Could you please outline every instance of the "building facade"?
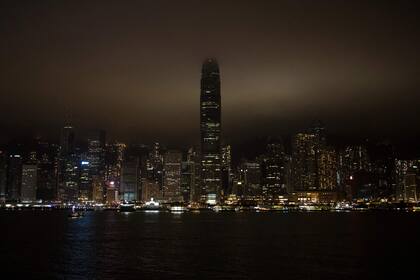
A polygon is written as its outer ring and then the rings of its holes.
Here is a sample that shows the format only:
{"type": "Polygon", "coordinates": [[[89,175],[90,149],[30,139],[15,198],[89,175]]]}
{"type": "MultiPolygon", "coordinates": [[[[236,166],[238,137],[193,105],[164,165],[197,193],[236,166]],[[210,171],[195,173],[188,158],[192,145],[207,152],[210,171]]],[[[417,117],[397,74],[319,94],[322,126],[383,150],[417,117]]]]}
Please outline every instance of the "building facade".
{"type": "Polygon", "coordinates": [[[200,124],[201,146],[201,194],[205,201],[210,204],[214,204],[220,200],[221,192],[221,103],[220,80],[220,75],[218,63],[215,59],[210,58],[205,60],[202,67],[200,102],[200,124]]]}

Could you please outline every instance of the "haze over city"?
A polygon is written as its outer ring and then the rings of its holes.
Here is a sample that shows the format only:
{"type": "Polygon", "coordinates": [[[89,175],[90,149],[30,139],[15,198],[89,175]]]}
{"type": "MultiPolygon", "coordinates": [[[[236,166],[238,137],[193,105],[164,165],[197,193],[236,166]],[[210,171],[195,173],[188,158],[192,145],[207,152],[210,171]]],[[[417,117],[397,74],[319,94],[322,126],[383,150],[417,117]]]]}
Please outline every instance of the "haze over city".
{"type": "Polygon", "coordinates": [[[417,15],[411,1],[278,1],[127,1],[122,4],[118,1],[14,1],[2,4],[1,30],[0,101],[3,106],[0,112],[0,127],[3,132],[0,140],[4,143],[16,136],[32,135],[58,139],[57,131],[69,117],[79,133],[90,129],[105,128],[110,138],[129,142],[140,141],[149,142],[157,140],[184,145],[197,144],[199,137],[197,127],[200,69],[202,60],[209,56],[217,57],[221,67],[223,136],[225,140],[242,141],[261,136],[289,134],[308,126],[315,120],[324,120],[329,133],[352,137],[372,137],[415,138],[420,133],[416,113],[420,100],[418,77],[419,43],[417,15]]]}

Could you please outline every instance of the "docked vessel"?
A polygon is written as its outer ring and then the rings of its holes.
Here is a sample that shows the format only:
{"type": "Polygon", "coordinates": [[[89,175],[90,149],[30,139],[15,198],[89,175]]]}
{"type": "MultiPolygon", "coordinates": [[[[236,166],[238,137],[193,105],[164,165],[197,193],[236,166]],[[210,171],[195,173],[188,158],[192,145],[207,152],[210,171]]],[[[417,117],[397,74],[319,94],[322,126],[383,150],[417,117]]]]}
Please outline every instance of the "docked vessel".
{"type": "Polygon", "coordinates": [[[159,211],[161,208],[160,203],[156,201],[155,202],[153,198],[150,199],[152,200],[145,202],[145,203],[142,208],[142,210],[151,211],[159,211]]]}
{"type": "Polygon", "coordinates": [[[131,212],[135,211],[135,207],[133,206],[136,206],[132,203],[122,203],[121,205],[120,203],[119,210],[121,212],[131,212]]]}
{"type": "Polygon", "coordinates": [[[175,213],[181,213],[189,210],[187,208],[183,203],[177,202],[173,202],[175,203],[171,203],[171,205],[169,207],[170,212],[175,213]]]}

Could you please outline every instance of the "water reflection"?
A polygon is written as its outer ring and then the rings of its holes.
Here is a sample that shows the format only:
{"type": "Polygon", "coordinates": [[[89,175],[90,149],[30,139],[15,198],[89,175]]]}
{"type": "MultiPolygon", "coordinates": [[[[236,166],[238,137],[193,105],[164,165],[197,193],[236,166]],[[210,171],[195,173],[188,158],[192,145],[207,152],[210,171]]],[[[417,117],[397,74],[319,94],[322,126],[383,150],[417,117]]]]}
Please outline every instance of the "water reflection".
{"type": "Polygon", "coordinates": [[[18,263],[21,270],[19,275],[26,271],[34,278],[73,279],[191,279],[205,278],[222,279],[262,279],[281,274],[283,279],[366,279],[380,271],[391,273],[396,271],[406,272],[417,267],[416,259],[408,256],[400,242],[401,229],[410,227],[410,231],[404,231],[404,241],[414,248],[420,247],[420,226],[417,215],[405,213],[291,213],[287,214],[267,213],[185,213],[181,214],[144,212],[121,213],[108,211],[89,212],[81,219],[68,220],[66,212],[0,213],[4,233],[0,239],[0,259],[3,271],[8,272],[18,263]]]}

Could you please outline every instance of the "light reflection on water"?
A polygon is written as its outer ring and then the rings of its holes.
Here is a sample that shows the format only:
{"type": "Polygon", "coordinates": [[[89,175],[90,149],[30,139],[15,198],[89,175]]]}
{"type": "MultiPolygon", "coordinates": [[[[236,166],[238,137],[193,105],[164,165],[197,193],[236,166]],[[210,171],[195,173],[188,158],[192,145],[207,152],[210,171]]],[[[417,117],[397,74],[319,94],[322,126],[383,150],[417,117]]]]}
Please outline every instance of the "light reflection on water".
{"type": "Polygon", "coordinates": [[[375,278],[379,270],[389,274],[407,272],[416,267],[414,259],[408,257],[400,241],[401,229],[410,227],[410,231],[404,231],[404,243],[416,248],[420,245],[419,215],[408,213],[246,213],[183,213],[129,212],[123,213],[108,211],[86,213],[85,217],[78,219],[68,219],[66,212],[25,212],[0,213],[1,221],[6,231],[1,240],[0,260],[6,272],[13,269],[13,263],[19,263],[21,273],[30,272],[33,279],[39,277],[66,279],[186,279],[208,278],[217,279],[260,279],[281,272],[282,279],[362,279],[375,278]]]}

